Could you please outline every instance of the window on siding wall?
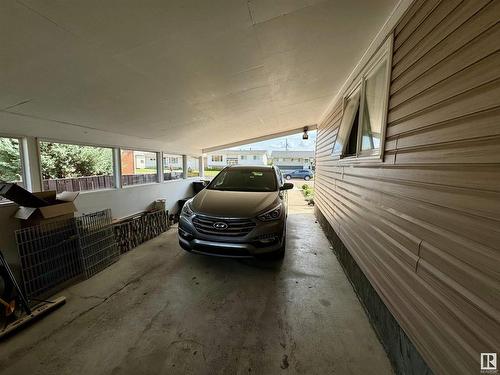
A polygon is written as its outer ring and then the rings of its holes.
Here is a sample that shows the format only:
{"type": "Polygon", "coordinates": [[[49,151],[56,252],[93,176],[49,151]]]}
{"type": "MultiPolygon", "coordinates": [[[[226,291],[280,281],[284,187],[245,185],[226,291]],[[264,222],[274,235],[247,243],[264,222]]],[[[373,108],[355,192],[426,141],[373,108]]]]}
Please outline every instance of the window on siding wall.
{"type": "Polygon", "coordinates": [[[212,155],[211,158],[212,162],[223,162],[223,156],[221,155],[212,155]]]}
{"type": "Polygon", "coordinates": [[[114,188],[113,163],[113,152],[111,148],[101,147],[86,145],[79,145],[43,141],[39,143],[42,180],[42,191],[54,190],[59,193],[65,191],[87,191],[114,188]]]}
{"type": "Polygon", "coordinates": [[[385,102],[385,92],[387,85],[387,61],[383,60],[367,77],[364,83],[364,100],[361,135],[361,143],[360,147],[361,151],[380,149],[381,139],[384,117],[384,112],[386,111],[385,102]]]}
{"type": "Polygon", "coordinates": [[[385,127],[387,107],[387,103],[389,92],[389,71],[388,46],[389,40],[378,57],[378,62],[372,65],[362,76],[361,82],[358,82],[358,88],[353,91],[348,97],[344,99],[344,110],[338,134],[332,152],[336,156],[342,157],[365,156],[380,156],[385,127]]]}
{"type": "Polygon", "coordinates": [[[157,153],[153,152],[121,149],[121,163],[122,185],[125,186],[135,185],[158,182],[158,168],[157,153]]]}
{"type": "Polygon", "coordinates": [[[163,167],[164,179],[165,181],[172,180],[181,179],[183,176],[183,161],[182,156],[178,155],[167,154],[163,153],[163,167]]]}
{"type": "MultiPolygon", "coordinates": [[[[16,184],[24,187],[23,181],[22,162],[20,147],[20,139],[14,138],[0,137],[0,182],[7,182],[16,184]]],[[[0,203],[10,202],[10,201],[0,196],[0,203]]]]}
{"type": "Polygon", "coordinates": [[[188,174],[187,172],[188,177],[195,177],[200,176],[199,158],[195,157],[188,156],[187,158],[188,174]]]}

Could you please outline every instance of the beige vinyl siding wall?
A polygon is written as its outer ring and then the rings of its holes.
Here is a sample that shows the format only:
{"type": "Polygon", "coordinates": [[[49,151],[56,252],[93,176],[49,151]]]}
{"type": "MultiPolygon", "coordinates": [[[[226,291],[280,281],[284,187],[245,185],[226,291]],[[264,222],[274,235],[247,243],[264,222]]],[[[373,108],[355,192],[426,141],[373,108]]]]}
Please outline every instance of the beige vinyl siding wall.
{"type": "Polygon", "coordinates": [[[480,372],[480,352],[500,352],[500,24],[500,1],[417,0],[395,28],[387,131],[384,162],[336,161],[331,154],[342,116],[342,107],[340,101],[318,128],[317,146],[316,203],[413,343],[436,374],[464,374],[480,372]]]}

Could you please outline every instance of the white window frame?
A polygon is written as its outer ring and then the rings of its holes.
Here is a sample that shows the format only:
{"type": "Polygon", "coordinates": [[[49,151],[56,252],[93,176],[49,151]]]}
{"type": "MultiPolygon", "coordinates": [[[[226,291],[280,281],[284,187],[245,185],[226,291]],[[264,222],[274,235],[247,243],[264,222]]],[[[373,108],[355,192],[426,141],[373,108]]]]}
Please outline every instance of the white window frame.
{"type": "Polygon", "coordinates": [[[121,168],[120,169],[120,186],[117,185],[117,168],[122,166],[121,165],[117,166],[115,155],[115,151],[116,147],[91,143],[79,142],[73,141],[59,140],[48,138],[38,138],[36,146],[37,148],[38,159],[40,174],[40,191],[43,191],[43,174],[41,162],[41,152],[40,143],[54,143],[70,145],[81,146],[85,146],[99,148],[106,148],[112,150],[112,166],[113,180],[115,186],[111,188],[107,188],[91,190],[85,190],[79,191],[79,194],[88,194],[108,190],[113,190],[117,189],[121,187],[121,168]]]}
{"type": "MultiPolygon", "coordinates": [[[[359,106],[358,131],[356,137],[356,155],[346,155],[345,153],[352,129],[353,123],[344,141],[342,152],[333,152],[337,139],[332,147],[332,153],[334,158],[349,162],[358,160],[363,161],[383,161],[384,155],[389,99],[392,66],[393,44],[393,34],[391,34],[369,61],[362,71],[358,74],[358,78],[353,81],[343,97],[342,104],[344,113],[349,98],[359,90],[359,106]],[[379,149],[361,151],[362,128],[365,102],[365,91],[366,81],[376,68],[385,61],[386,63],[386,74],[385,95],[383,103],[383,110],[380,140],[380,145],[379,149]]],[[[341,129],[339,129],[336,137],[338,137],[341,129]]]]}
{"type": "Polygon", "coordinates": [[[187,155],[186,156],[186,164],[185,175],[187,179],[198,179],[202,177],[202,173],[201,168],[202,170],[202,164],[199,156],[187,155]],[[190,158],[198,160],[198,176],[188,176],[189,172],[189,158],[190,158]]]}
{"type": "Polygon", "coordinates": [[[168,183],[181,180],[185,178],[186,171],[184,168],[183,157],[184,156],[180,154],[164,152],[162,151],[160,154],[161,164],[159,167],[161,170],[159,174],[161,178],[161,182],[164,183],[168,183]],[[165,169],[165,165],[164,161],[165,157],[168,159],[168,163],[177,164],[181,163],[182,172],[181,177],[178,179],[174,179],[166,180],[164,179],[165,169]],[[171,160],[175,158],[175,161],[171,160]]]}
{"type": "MultiPolygon", "coordinates": [[[[154,151],[154,150],[138,148],[123,147],[118,148],[119,152],[119,158],[120,162],[119,169],[120,187],[125,189],[132,188],[136,186],[141,186],[157,184],[163,182],[163,156],[162,152],[154,151]],[[133,151],[133,152],[137,151],[141,152],[154,153],[156,156],[156,175],[157,177],[155,182],[149,182],[138,184],[128,185],[124,185],[123,183],[122,162],[121,164],[122,155],[122,151],[133,151]]],[[[153,173],[150,174],[153,175],[153,173]]]]}

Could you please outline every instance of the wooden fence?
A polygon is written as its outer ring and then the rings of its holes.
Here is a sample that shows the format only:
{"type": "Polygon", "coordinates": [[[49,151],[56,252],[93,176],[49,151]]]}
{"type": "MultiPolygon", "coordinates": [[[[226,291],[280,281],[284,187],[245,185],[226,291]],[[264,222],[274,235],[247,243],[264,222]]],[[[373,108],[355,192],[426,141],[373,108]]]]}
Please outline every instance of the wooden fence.
{"type": "MultiPolygon", "coordinates": [[[[99,176],[78,177],[72,178],[48,179],[42,181],[43,185],[43,191],[54,190],[58,193],[65,191],[73,192],[80,191],[86,191],[115,188],[113,175],[101,175],[99,176]]],[[[157,182],[157,174],[141,174],[137,175],[122,175],[122,185],[127,186],[157,182]]],[[[170,175],[164,179],[173,179],[170,175]]]]}
{"type": "Polygon", "coordinates": [[[126,175],[122,175],[122,185],[125,186],[135,185],[139,184],[154,183],[158,182],[158,177],[156,173],[152,174],[148,174],[126,175]]]}
{"type": "MultiPolygon", "coordinates": [[[[64,191],[74,192],[81,191],[87,191],[114,188],[114,176],[110,175],[101,175],[97,176],[93,176],[69,178],[49,179],[42,180],[42,185],[43,191],[55,190],[58,194],[64,191]]],[[[158,182],[157,178],[157,174],[140,174],[138,175],[122,175],[122,186],[128,186],[140,184],[154,183],[158,182]]],[[[182,172],[173,171],[173,172],[164,172],[164,179],[165,181],[182,178],[182,172]]],[[[23,186],[22,182],[18,181],[17,184],[23,186]]],[[[0,201],[4,200],[1,196],[0,201]]]]}
{"type": "Polygon", "coordinates": [[[58,193],[65,191],[74,192],[114,188],[114,176],[110,175],[101,175],[99,176],[78,177],[72,178],[46,179],[42,181],[43,191],[54,190],[58,193]]]}

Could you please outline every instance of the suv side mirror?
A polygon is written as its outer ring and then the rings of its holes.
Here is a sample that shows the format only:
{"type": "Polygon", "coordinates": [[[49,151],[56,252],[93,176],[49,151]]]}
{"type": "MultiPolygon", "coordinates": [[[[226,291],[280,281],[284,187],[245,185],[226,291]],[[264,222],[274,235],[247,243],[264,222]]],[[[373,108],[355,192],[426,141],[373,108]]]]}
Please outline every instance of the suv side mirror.
{"type": "Polygon", "coordinates": [[[294,185],[293,183],[289,183],[287,182],[283,184],[284,185],[280,187],[280,190],[286,190],[293,189],[294,185]]]}

